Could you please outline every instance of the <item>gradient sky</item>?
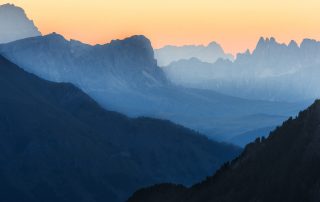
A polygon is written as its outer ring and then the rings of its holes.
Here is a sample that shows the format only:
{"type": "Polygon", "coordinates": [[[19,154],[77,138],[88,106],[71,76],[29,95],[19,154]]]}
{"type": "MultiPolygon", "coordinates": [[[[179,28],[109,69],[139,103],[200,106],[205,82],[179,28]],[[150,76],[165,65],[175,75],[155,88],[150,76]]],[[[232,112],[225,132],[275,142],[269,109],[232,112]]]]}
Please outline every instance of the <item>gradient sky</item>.
{"type": "Polygon", "coordinates": [[[82,0],[0,0],[0,4],[11,3],[24,8],[29,18],[33,19],[35,23],[43,34],[55,32],[62,34],[67,38],[77,39],[91,44],[108,42],[112,39],[122,38],[136,34],[146,35],[152,42],[154,47],[158,48],[168,44],[178,45],[187,44],[206,44],[214,40],[221,44],[227,52],[234,53],[254,48],[259,37],[263,36],[267,37],[274,36],[278,41],[288,43],[291,38],[299,42],[304,38],[320,39],[320,0],[314,0],[189,0],[92,0],[88,1],[82,0]]]}

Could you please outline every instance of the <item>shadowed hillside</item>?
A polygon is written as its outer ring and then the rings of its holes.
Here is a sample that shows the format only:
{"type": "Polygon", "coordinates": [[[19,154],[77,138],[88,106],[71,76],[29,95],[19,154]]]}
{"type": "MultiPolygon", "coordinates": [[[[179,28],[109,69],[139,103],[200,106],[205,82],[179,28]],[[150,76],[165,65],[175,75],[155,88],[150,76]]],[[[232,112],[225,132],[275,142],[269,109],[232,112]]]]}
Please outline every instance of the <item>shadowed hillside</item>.
{"type": "Polygon", "coordinates": [[[1,189],[0,201],[13,202],[86,201],[101,202],[99,201],[118,202],[123,201],[138,188],[162,182],[171,182],[189,185],[212,173],[225,161],[232,158],[240,152],[236,147],[211,141],[203,136],[185,128],[166,121],[146,118],[130,119],[123,115],[105,110],[88,96],[70,84],[45,81],[31,74],[25,72],[15,65],[0,56],[0,162],[1,166],[0,171],[1,189]]]}
{"type": "Polygon", "coordinates": [[[188,189],[181,186],[166,184],[156,186],[138,191],[128,202],[182,202],[210,202],[214,201],[221,202],[232,202],[236,201],[241,202],[280,202],[284,201],[299,202],[316,202],[320,200],[320,177],[319,173],[320,167],[320,101],[316,101],[313,105],[306,110],[300,113],[296,119],[290,119],[283,123],[283,125],[270,134],[269,138],[265,139],[258,139],[253,143],[249,144],[241,155],[230,163],[226,163],[213,177],[209,177],[203,182],[188,189]]]}

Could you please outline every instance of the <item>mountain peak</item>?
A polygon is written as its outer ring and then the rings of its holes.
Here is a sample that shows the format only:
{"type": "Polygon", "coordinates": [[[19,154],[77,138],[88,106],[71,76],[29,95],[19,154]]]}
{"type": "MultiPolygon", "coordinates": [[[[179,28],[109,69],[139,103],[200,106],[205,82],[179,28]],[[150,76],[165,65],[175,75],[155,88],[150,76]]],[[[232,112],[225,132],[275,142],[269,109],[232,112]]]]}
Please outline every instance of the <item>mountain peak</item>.
{"type": "Polygon", "coordinates": [[[212,41],[212,42],[208,44],[207,48],[211,49],[216,52],[221,54],[221,55],[225,54],[225,52],[220,44],[214,41],[212,41]]]}
{"type": "Polygon", "coordinates": [[[142,35],[135,35],[128,37],[123,40],[127,40],[140,41],[141,41],[149,43],[152,43],[150,41],[146,36],[142,35]]]}
{"type": "Polygon", "coordinates": [[[108,44],[103,45],[103,46],[108,47],[121,47],[122,54],[132,57],[133,60],[138,61],[139,61],[139,64],[147,64],[151,67],[152,65],[152,67],[156,66],[156,61],[154,58],[154,53],[153,48],[151,44],[151,41],[146,37],[142,35],[136,35],[120,40],[113,40],[108,44]]]}
{"type": "Polygon", "coordinates": [[[256,47],[253,52],[254,55],[259,56],[268,55],[273,53],[277,51],[282,48],[286,48],[287,46],[288,45],[278,43],[274,37],[269,37],[271,38],[265,37],[267,38],[260,37],[260,38],[256,46],[256,47]]]}
{"type": "Polygon", "coordinates": [[[266,41],[264,37],[261,36],[258,41],[257,46],[261,46],[265,44],[266,41]]]}
{"type": "Polygon", "coordinates": [[[265,37],[260,37],[260,38],[257,44],[256,49],[268,47],[266,46],[271,45],[278,44],[275,38],[273,37],[267,38],[269,37],[263,38],[265,37]]]}
{"type": "Polygon", "coordinates": [[[288,46],[290,48],[298,48],[298,45],[296,41],[292,40],[291,40],[288,46]]]}
{"type": "Polygon", "coordinates": [[[270,43],[276,43],[276,39],[273,37],[270,38],[270,43]]]}
{"type": "Polygon", "coordinates": [[[40,36],[41,34],[38,29],[34,24],[32,20],[28,19],[27,15],[26,14],[22,8],[18,7],[13,4],[3,4],[5,5],[0,5],[0,43],[6,43],[29,37],[40,36]]]}
{"type": "Polygon", "coordinates": [[[135,48],[139,48],[140,50],[144,49],[145,50],[151,54],[153,58],[153,49],[151,43],[151,42],[148,38],[143,35],[134,35],[132,36],[131,36],[121,40],[117,39],[118,40],[113,40],[109,43],[111,44],[105,44],[108,45],[115,46],[119,45],[124,46],[135,48]]]}
{"type": "Polygon", "coordinates": [[[57,40],[62,41],[66,41],[66,39],[62,35],[55,32],[51,32],[53,33],[44,36],[45,39],[57,40]]]}
{"type": "Polygon", "coordinates": [[[300,45],[300,48],[309,48],[313,49],[318,43],[319,45],[319,42],[313,39],[310,39],[306,38],[305,40],[304,38],[300,45]]]}
{"type": "Polygon", "coordinates": [[[222,48],[221,45],[214,41],[213,41],[209,43],[208,46],[209,47],[217,47],[222,48]]]}
{"type": "Polygon", "coordinates": [[[129,44],[142,45],[142,44],[147,46],[151,46],[151,42],[148,38],[143,35],[134,35],[129,37],[119,40],[121,39],[112,40],[110,43],[110,44],[125,43],[129,44]]]}

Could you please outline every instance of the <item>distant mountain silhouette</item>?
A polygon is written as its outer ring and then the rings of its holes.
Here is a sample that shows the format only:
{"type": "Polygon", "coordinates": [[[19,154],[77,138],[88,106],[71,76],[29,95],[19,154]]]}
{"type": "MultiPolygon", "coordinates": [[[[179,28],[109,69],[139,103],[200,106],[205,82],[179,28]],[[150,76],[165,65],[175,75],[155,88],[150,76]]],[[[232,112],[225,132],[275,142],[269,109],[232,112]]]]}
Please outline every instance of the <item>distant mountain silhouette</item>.
{"type": "Polygon", "coordinates": [[[320,122],[320,101],[316,101],[313,105],[306,110],[300,113],[296,119],[291,118],[271,133],[269,138],[265,139],[258,139],[253,143],[249,144],[241,155],[230,163],[226,163],[214,176],[208,178],[204,181],[188,189],[181,186],[166,184],[156,186],[141,190],[135,193],[129,202],[189,202],[210,202],[214,201],[225,202],[246,202],[250,201],[271,202],[281,202],[285,201],[296,202],[315,202],[320,201],[320,132],[319,128],[320,122]]]}
{"type": "Polygon", "coordinates": [[[3,43],[11,42],[17,40],[25,38],[37,36],[41,35],[37,28],[32,21],[28,19],[23,9],[19,7],[17,7],[12,4],[5,4],[0,6],[0,44],[3,43]]]}
{"type": "Polygon", "coordinates": [[[320,75],[320,71],[318,67],[320,64],[320,42],[305,38],[299,46],[295,41],[291,41],[288,45],[278,43],[275,38],[265,38],[261,37],[252,53],[249,51],[237,55],[236,60],[232,62],[220,59],[214,63],[208,63],[197,60],[182,60],[172,63],[168,66],[163,68],[167,76],[173,83],[187,87],[213,90],[234,96],[250,99],[260,99],[272,101],[296,101],[313,100],[320,96],[320,92],[317,79],[320,75]]]}
{"type": "Polygon", "coordinates": [[[27,71],[35,74],[47,80],[58,82],[70,82],[78,87],[97,101],[104,108],[126,114],[132,117],[143,116],[170,120],[174,122],[204,133],[209,136],[223,141],[250,130],[277,125],[282,122],[284,118],[296,114],[300,109],[305,107],[304,104],[269,102],[241,99],[212,91],[190,89],[173,85],[167,78],[164,72],[157,65],[150,41],[145,36],[134,36],[121,40],[115,40],[108,44],[92,46],[73,40],[68,41],[61,35],[54,33],[46,36],[36,37],[16,41],[8,44],[0,45],[0,52],[12,61],[27,71]],[[250,117],[256,114],[265,114],[269,116],[281,118],[268,119],[252,122],[250,117]]]}
{"type": "Polygon", "coordinates": [[[0,143],[1,147],[0,158],[1,167],[0,172],[0,201],[13,202],[88,201],[99,202],[97,201],[119,202],[123,201],[138,188],[162,182],[182,183],[189,185],[214,172],[223,162],[232,158],[240,152],[239,148],[209,140],[203,136],[190,130],[167,121],[147,118],[130,119],[123,115],[105,110],[89,97],[71,84],[46,81],[24,71],[4,58],[0,55],[0,143]]]}
{"type": "Polygon", "coordinates": [[[233,56],[230,54],[226,54],[222,48],[219,44],[215,42],[211,42],[208,46],[199,45],[171,46],[166,46],[162,48],[158,49],[155,49],[155,57],[157,60],[159,66],[166,66],[173,62],[178,61],[182,59],[187,59],[196,58],[203,62],[206,62],[213,63],[219,59],[219,58],[233,60],[233,56]]]}

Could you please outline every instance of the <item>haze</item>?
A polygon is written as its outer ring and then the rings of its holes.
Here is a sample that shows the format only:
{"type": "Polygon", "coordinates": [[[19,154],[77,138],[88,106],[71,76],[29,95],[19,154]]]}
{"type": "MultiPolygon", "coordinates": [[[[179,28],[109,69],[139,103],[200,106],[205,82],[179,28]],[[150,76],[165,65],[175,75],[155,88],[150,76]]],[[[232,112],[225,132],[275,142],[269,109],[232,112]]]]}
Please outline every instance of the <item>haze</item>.
{"type": "Polygon", "coordinates": [[[281,42],[287,43],[292,39],[299,41],[306,37],[320,39],[320,16],[318,12],[320,8],[320,2],[316,0],[285,0],[281,1],[275,0],[264,1],[248,0],[228,0],[152,0],[119,0],[115,1],[105,0],[94,0],[88,1],[80,0],[18,0],[4,1],[0,0],[0,4],[11,3],[24,8],[29,17],[33,20],[43,34],[57,32],[69,38],[77,39],[91,44],[104,43],[116,38],[122,38],[136,34],[142,34],[150,38],[156,49],[168,44],[176,45],[191,44],[207,44],[214,40],[219,42],[227,52],[234,53],[248,49],[253,49],[260,36],[274,36],[281,42]]]}

